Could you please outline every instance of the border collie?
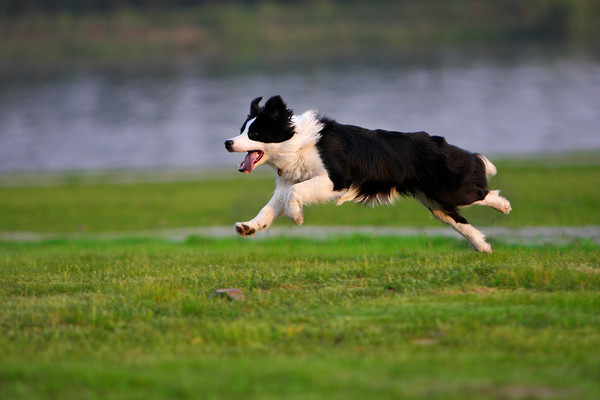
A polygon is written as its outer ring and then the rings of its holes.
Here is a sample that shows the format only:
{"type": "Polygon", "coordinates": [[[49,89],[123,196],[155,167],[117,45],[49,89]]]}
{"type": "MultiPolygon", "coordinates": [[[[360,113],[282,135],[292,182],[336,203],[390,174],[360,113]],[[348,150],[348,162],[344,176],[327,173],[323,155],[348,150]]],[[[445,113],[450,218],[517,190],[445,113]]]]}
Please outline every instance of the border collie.
{"type": "Polygon", "coordinates": [[[342,124],[311,111],[295,116],[279,96],[273,96],[261,107],[262,96],[251,101],[250,112],[242,126],[240,135],[225,141],[225,147],[230,152],[248,152],[239,166],[239,172],[250,173],[259,165],[268,164],[277,172],[276,188],[271,199],[252,220],[235,224],[236,233],[246,237],[269,227],[273,221],[284,213],[295,224],[303,224],[303,205],[333,201],[339,204],[350,201],[371,205],[390,204],[400,195],[410,195],[422,203],[441,222],[448,224],[468,240],[476,251],[490,253],[491,249],[483,234],[472,226],[460,215],[458,207],[476,204],[491,207],[507,215],[512,210],[509,201],[499,195],[499,191],[488,191],[488,179],[496,174],[496,167],[483,155],[469,152],[449,144],[441,136],[431,136],[424,132],[408,133],[366,129],[356,126],[342,124]]]}

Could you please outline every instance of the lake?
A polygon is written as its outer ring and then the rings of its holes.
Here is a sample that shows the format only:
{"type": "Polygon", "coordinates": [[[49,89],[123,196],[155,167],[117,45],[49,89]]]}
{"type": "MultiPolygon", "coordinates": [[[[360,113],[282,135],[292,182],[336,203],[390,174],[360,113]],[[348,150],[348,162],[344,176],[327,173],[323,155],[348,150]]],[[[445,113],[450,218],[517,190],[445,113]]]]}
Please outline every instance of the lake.
{"type": "Polygon", "coordinates": [[[531,46],[517,49],[447,49],[415,55],[381,54],[375,56],[273,63],[259,61],[244,67],[223,62],[208,62],[200,60],[180,60],[131,66],[83,66],[28,70],[3,70],[0,82],[0,172],[25,171],[53,171],[158,168],[207,168],[228,166],[235,169],[243,157],[224,151],[223,140],[238,134],[253,97],[280,94],[298,114],[312,108],[342,123],[409,132],[422,130],[445,137],[451,143],[493,157],[519,156],[587,150],[600,150],[600,58],[576,49],[531,46]]]}

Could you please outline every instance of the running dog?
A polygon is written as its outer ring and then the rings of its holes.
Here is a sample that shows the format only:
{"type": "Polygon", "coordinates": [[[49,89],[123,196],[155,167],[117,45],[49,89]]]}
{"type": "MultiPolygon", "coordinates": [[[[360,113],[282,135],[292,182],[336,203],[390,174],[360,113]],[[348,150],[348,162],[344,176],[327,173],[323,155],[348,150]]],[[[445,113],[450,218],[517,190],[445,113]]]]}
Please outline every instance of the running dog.
{"type": "Polygon", "coordinates": [[[496,174],[496,167],[483,155],[467,151],[447,143],[443,137],[430,135],[425,132],[406,133],[382,130],[372,130],[356,126],[341,124],[311,110],[296,116],[286,105],[280,96],[273,96],[261,107],[262,96],[251,101],[250,112],[242,126],[240,135],[225,141],[225,147],[230,152],[248,152],[238,168],[242,173],[251,173],[258,165],[269,164],[276,173],[276,188],[271,199],[252,220],[235,224],[236,233],[247,236],[268,228],[276,218],[284,213],[295,224],[303,224],[303,205],[333,201],[340,205],[348,200],[369,205],[390,204],[401,195],[415,197],[440,221],[449,225],[468,240],[476,251],[490,253],[492,248],[485,240],[485,236],[460,215],[458,207],[477,205],[488,206],[505,214],[511,211],[510,201],[500,196],[498,190],[488,191],[488,179],[496,174]]]}

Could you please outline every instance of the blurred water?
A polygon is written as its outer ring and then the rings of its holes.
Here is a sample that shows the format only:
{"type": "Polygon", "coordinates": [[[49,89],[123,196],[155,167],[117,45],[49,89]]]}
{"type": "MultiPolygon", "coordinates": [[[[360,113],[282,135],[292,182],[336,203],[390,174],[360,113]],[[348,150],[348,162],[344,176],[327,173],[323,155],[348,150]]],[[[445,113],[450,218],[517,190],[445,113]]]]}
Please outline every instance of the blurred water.
{"type": "Polygon", "coordinates": [[[423,130],[446,137],[450,143],[493,156],[588,150],[600,150],[600,62],[593,57],[560,51],[534,54],[490,51],[484,49],[476,52],[446,51],[423,57],[389,58],[384,61],[339,60],[335,62],[280,65],[267,64],[239,70],[192,61],[156,66],[109,68],[71,68],[61,71],[26,73],[22,71],[4,72],[0,84],[0,171],[85,170],[157,167],[211,167],[238,164],[242,156],[225,153],[223,140],[237,134],[253,97],[280,94],[297,113],[313,108],[341,122],[375,128],[406,131],[423,130]]]}

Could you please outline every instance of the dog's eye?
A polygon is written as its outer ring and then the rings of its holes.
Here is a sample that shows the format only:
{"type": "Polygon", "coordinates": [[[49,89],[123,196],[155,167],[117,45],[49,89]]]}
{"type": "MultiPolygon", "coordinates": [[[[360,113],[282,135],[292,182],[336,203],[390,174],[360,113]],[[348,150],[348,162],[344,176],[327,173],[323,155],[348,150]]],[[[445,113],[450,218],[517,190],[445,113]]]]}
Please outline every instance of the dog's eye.
{"type": "Polygon", "coordinates": [[[249,132],[248,135],[249,138],[253,138],[257,137],[257,133],[255,132],[249,132]]]}

